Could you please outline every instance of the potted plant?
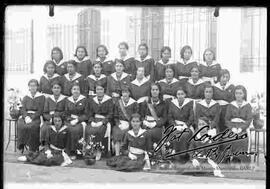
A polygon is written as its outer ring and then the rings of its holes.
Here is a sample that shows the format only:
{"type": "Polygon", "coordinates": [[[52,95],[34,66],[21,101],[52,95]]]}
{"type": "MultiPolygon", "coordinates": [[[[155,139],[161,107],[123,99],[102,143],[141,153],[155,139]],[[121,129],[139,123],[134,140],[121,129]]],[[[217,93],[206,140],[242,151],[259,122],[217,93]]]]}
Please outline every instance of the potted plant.
{"type": "Polygon", "coordinates": [[[251,101],[252,109],[253,125],[255,129],[259,129],[263,128],[264,124],[264,120],[262,118],[263,114],[264,116],[264,112],[263,103],[261,101],[263,100],[264,96],[264,95],[262,92],[261,94],[257,94],[254,96],[253,96],[251,101]]]}
{"type": "Polygon", "coordinates": [[[7,99],[9,106],[9,114],[12,119],[18,119],[21,114],[20,110],[21,106],[21,98],[19,96],[19,91],[18,89],[10,88],[8,91],[8,99],[7,99]]]}

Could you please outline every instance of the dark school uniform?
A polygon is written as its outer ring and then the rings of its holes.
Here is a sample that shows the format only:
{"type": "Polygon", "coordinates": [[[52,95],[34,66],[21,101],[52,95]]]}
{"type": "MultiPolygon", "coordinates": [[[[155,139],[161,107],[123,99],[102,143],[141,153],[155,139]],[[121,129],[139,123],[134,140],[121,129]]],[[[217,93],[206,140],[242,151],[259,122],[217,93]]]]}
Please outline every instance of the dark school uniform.
{"type": "MultiPolygon", "coordinates": [[[[236,101],[232,101],[228,106],[226,112],[225,119],[225,123],[228,129],[236,128],[240,128],[243,130],[237,135],[241,135],[244,133],[246,133],[251,123],[252,119],[252,108],[250,104],[248,102],[244,101],[240,107],[237,105],[236,101]],[[241,121],[237,120],[235,119],[241,119],[241,121]]],[[[248,137],[247,138],[235,141],[230,143],[232,146],[232,152],[247,152],[248,150],[248,142],[249,144],[248,137]]],[[[240,154],[239,156],[235,157],[232,158],[236,159],[240,159],[240,161],[245,163],[250,162],[250,157],[244,154],[240,154]]]]}
{"type": "Polygon", "coordinates": [[[53,62],[55,63],[56,67],[56,68],[55,72],[61,76],[62,76],[67,73],[67,61],[66,61],[62,59],[59,63],[56,63],[54,59],[53,62]]]}
{"type": "Polygon", "coordinates": [[[80,95],[76,101],[75,102],[73,96],[69,97],[66,99],[65,108],[65,123],[68,127],[69,134],[68,136],[67,147],[68,153],[73,152],[75,152],[78,148],[78,142],[83,136],[83,126],[86,126],[87,121],[88,109],[88,105],[86,96],[80,95]],[[78,118],[78,122],[74,125],[71,124],[71,120],[72,121],[78,118]]]}
{"type": "Polygon", "coordinates": [[[78,83],[79,84],[81,93],[84,94],[85,92],[85,87],[84,89],[85,83],[84,79],[82,75],[76,72],[76,73],[71,80],[69,77],[69,74],[68,73],[62,76],[61,81],[62,87],[62,91],[63,95],[70,96],[72,95],[71,92],[72,85],[75,83],[78,83]]]}
{"type": "Polygon", "coordinates": [[[166,66],[171,65],[173,65],[173,67],[175,66],[175,62],[173,62],[170,58],[169,61],[166,63],[165,64],[162,60],[162,59],[158,61],[155,64],[155,74],[154,81],[159,81],[165,78],[165,70],[166,66]]]}
{"type": "Polygon", "coordinates": [[[165,79],[159,80],[158,83],[160,84],[161,88],[161,92],[163,95],[163,100],[168,100],[168,99],[170,100],[174,98],[175,98],[177,89],[181,86],[182,86],[182,84],[178,79],[174,78],[172,80],[169,84],[166,78],[165,79]]]}
{"type": "Polygon", "coordinates": [[[30,151],[34,151],[38,150],[39,145],[40,141],[40,130],[41,116],[43,112],[44,106],[45,98],[41,93],[37,92],[34,97],[29,93],[23,98],[22,105],[21,114],[23,115],[19,118],[18,123],[18,148],[21,149],[23,144],[24,145],[28,145],[30,151]],[[29,123],[25,123],[25,117],[28,116],[33,120],[29,123]]]}
{"type": "Polygon", "coordinates": [[[74,60],[77,64],[77,70],[75,70],[79,73],[85,78],[89,75],[91,74],[92,70],[92,63],[89,57],[87,56],[85,57],[81,60],[80,60],[76,57],[74,57],[74,60]]]}
{"type": "Polygon", "coordinates": [[[167,108],[166,103],[162,100],[160,99],[157,103],[153,103],[152,101],[153,100],[149,98],[149,99],[141,103],[139,107],[139,112],[144,120],[145,120],[151,123],[151,122],[157,122],[156,123],[155,127],[151,128],[146,128],[150,138],[151,142],[151,147],[153,147],[153,144],[159,142],[159,141],[162,137],[162,131],[167,121],[167,108]],[[155,120],[150,111],[148,107],[148,103],[152,104],[158,118],[158,120],[156,121],[155,120]]]}
{"type": "Polygon", "coordinates": [[[116,72],[107,77],[107,85],[106,94],[113,97],[114,98],[113,92],[114,93],[116,93],[120,95],[121,97],[122,91],[124,88],[128,88],[130,84],[130,75],[124,72],[122,74],[120,79],[117,79],[116,72]]]}
{"type": "MultiPolygon", "coordinates": [[[[180,139],[181,140],[176,140],[172,142],[175,152],[179,152],[183,151],[188,150],[189,146],[189,142],[186,142],[192,137],[193,133],[192,130],[189,128],[193,127],[194,123],[194,122],[193,101],[191,99],[185,98],[183,103],[180,107],[178,99],[174,99],[169,103],[168,114],[168,122],[170,126],[173,125],[177,128],[176,126],[178,125],[185,124],[187,127],[186,131],[187,130],[188,132],[183,133],[180,139]]],[[[189,159],[189,155],[187,152],[186,154],[180,155],[175,157],[176,160],[183,163],[187,162],[189,159]]],[[[179,136],[182,131],[178,130],[174,132],[179,136]]]]}
{"type": "Polygon", "coordinates": [[[86,78],[86,83],[87,83],[85,87],[86,91],[85,93],[89,95],[89,97],[93,98],[96,94],[95,90],[97,85],[99,85],[103,86],[105,91],[106,91],[107,85],[107,79],[106,75],[102,74],[98,77],[96,77],[96,76],[92,74],[90,75],[86,78]]]}
{"type": "Polygon", "coordinates": [[[189,78],[191,76],[190,72],[192,67],[196,66],[197,65],[199,64],[194,60],[190,59],[191,60],[188,60],[185,64],[182,58],[181,60],[177,61],[175,65],[175,74],[176,78],[180,80],[181,81],[182,79],[189,78]]]}
{"type": "Polygon", "coordinates": [[[39,91],[45,95],[53,94],[52,93],[52,83],[56,81],[60,82],[61,80],[61,79],[60,75],[59,75],[55,73],[50,79],[47,74],[44,74],[40,79],[39,87],[39,91]]]}
{"type": "Polygon", "coordinates": [[[107,165],[114,168],[115,170],[122,171],[138,171],[143,169],[145,162],[146,157],[148,157],[147,152],[148,151],[150,146],[149,139],[148,135],[146,130],[140,128],[138,133],[136,136],[133,130],[129,130],[126,134],[124,140],[122,148],[123,154],[119,156],[115,156],[107,160],[107,165]],[[136,156],[136,159],[131,159],[130,157],[132,156],[136,156]]]}
{"type": "Polygon", "coordinates": [[[186,96],[189,98],[194,99],[203,99],[204,97],[204,88],[207,83],[205,82],[201,79],[199,79],[195,84],[191,78],[190,78],[184,83],[185,89],[186,87],[187,92],[186,96]]]}
{"type": "MultiPolygon", "coordinates": [[[[102,60],[99,58],[98,58],[94,61],[99,62],[103,63],[102,64],[102,73],[106,75],[107,76],[108,76],[113,73],[115,72],[115,66],[114,62],[111,58],[107,57],[106,57],[104,61],[100,61],[102,60]]],[[[93,65],[95,64],[94,62],[93,65]]]]}
{"type": "Polygon", "coordinates": [[[63,155],[63,151],[66,147],[67,145],[67,141],[68,133],[67,126],[63,126],[58,130],[56,129],[54,125],[50,125],[47,138],[46,139],[46,144],[47,148],[45,148],[38,152],[33,153],[29,153],[26,157],[28,162],[39,165],[52,166],[58,166],[62,164],[65,160],[64,156],[63,155]],[[51,158],[50,156],[48,159],[47,154],[49,150],[51,154],[51,158]]]}
{"type": "MultiPolygon", "coordinates": [[[[207,117],[210,121],[210,129],[214,129],[215,128],[218,132],[219,130],[219,123],[220,111],[220,107],[219,103],[214,100],[211,99],[210,103],[208,104],[207,104],[205,99],[200,101],[196,104],[195,113],[195,120],[196,126],[199,118],[202,117],[207,117]]],[[[197,128],[197,125],[196,128],[195,129],[197,128]]]]}
{"type": "Polygon", "coordinates": [[[221,107],[220,120],[219,124],[220,126],[220,130],[221,132],[225,130],[226,129],[225,122],[225,116],[227,107],[229,103],[233,101],[234,97],[234,88],[235,88],[233,84],[228,83],[224,86],[221,86],[220,81],[213,86],[214,91],[213,92],[213,99],[217,101],[220,105],[221,107]]]}
{"type": "Polygon", "coordinates": [[[137,73],[138,66],[139,67],[144,67],[145,71],[145,77],[150,78],[151,81],[154,81],[155,71],[154,72],[155,66],[154,67],[155,63],[155,60],[148,55],[147,55],[142,61],[140,57],[136,57],[135,59],[136,71],[135,73],[137,73]]]}
{"type": "Polygon", "coordinates": [[[116,103],[114,107],[114,122],[115,124],[112,131],[113,131],[112,133],[113,137],[112,137],[114,141],[122,141],[125,133],[130,129],[130,125],[129,123],[131,115],[138,112],[138,105],[136,101],[130,97],[129,100],[126,104],[122,98],[121,97],[116,103]],[[128,117],[126,117],[121,108],[120,104],[120,100],[123,102],[123,106],[126,112],[128,117]],[[118,126],[120,125],[124,125],[127,127],[122,129],[118,126]]]}
{"type": "Polygon", "coordinates": [[[124,66],[124,72],[130,75],[131,76],[131,80],[135,79],[136,74],[136,70],[135,59],[134,57],[130,57],[128,54],[127,56],[123,58],[119,57],[114,60],[116,61],[114,62],[119,61],[123,62],[124,66]]]}
{"type": "Polygon", "coordinates": [[[144,77],[140,83],[139,80],[136,79],[131,82],[130,86],[130,90],[131,94],[130,96],[140,104],[142,102],[149,96],[150,92],[150,90],[151,82],[149,78],[144,77]]]}
{"type": "MultiPolygon", "coordinates": [[[[113,115],[113,102],[111,97],[107,95],[104,95],[102,100],[100,101],[99,102],[97,96],[94,97],[89,99],[89,104],[88,125],[86,129],[86,136],[89,137],[90,135],[94,135],[97,142],[103,142],[103,139],[109,137],[107,136],[109,133],[106,134],[106,131],[107,127],[109,129],[110,127],[110,122],[112,121],[113,115]],[[94,127],[90,124],[93,122],[97,123],[98,122],[102,121],[102,125],[98,127],[94,127]]],[[[108,132],[110,132],[110,130],[107,131],[108,132]]]]}
{"type": "Polygon", "coordinates": [[[52,119],[55,113],[57,113],[61,116],[63,117],[65,113],[65,106],[66,96],[65,96],[61,94],[60,95],[57,100],[56,100],[54,95],[50,95],[45,99],[45,103],[43,113],[43,118],[44,122],[40,129],[40,142],[45,141],[45,139],[48,134],[48,129],[52,122],[52,119]]]}
{"type": "Polygon", "coordinates": [[[200,72],[200,76],[201,76],[203,81],[210,81],[211,83],[212,84],[217,83],[217,79],[218,79],[221,68],[220,64],[219,64],[215,61],[213,61],[211,65],[207,65],[207,64],[208,63],[204,62],[200,64],[199,63],[200,72]]]}

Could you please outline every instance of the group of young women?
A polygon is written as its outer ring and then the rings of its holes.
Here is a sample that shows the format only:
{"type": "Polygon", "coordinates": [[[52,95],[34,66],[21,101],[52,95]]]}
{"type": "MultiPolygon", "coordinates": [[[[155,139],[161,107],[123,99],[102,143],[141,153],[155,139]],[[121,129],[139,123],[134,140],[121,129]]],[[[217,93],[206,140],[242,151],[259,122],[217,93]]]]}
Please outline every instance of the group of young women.
{"type": "MultiPolygon", "coordinates": [[[[120,166],[142,167],[147,153],[152,150],[161,139],[164,129],[173,124],[178,132],[189,130],[179,140],[173,142],[174,152],[184,151],[190,148],[191,144],[187,141],[198,128],[199,122],[209,126],[208,134],[213,136],[227,129],[236,134],[244,133],[252,121],[251,106],[246,100],[247,93],[246,88],[240,85],[236,86],[230,83],[230,74],[228,70],[222,69],[220,64],[216,62],[215,53],[210,49],[205,50],[203,56],[203,64],[192,60],[192,50],[190,46],[185,46],[180,50],[181,60],[175,62],[171,60],[171,48],[166,46],[160,50],[160,61],[155,61],[148,53],[148,46],[144,42],[138,46],[138,57],[132,57],[128,55],[128,44],[123,42],[118,45],[120,56],[113,60],[108,57],[108,49],[103,45],[99,45],[96,50],[97,59],[92,62],[89,58],[85,46],[78,46],[75,51],[74,60],[64,61],[61,49],[56,47],[51,50],[51,59],[44,64],[44,73],[39,82],[33,79],[28,82],[29,92],[23,99],[22,106],[22,115],[19,119],[18,124],[19,131],[18,148],[23,151],[26,145],[32,153],[39,151],[39,146],[45,146],[56,151],[63,150],[74,160],[77,155],[77,151],[80,146],[78,142],[82,137],[87,141],[92,134],[96,141],[101,141],[108,151],[111,143],[112,150],[116,157],[122,157],[121,161],[110,161],[110,165],[116,167],[120,166]],[[108,136],[112,137],[112,143],[108,142],[108,136]]],[[[247,139],[232,143],[234,151],[247,151],[247,139]]],[[[190,160],[191,156],[187,153],[174,157],[177,162],[184,163],[190,160]]],[[[248,162],[249,158],[245,155],[239,155],[232,160],[248,162]]]]}

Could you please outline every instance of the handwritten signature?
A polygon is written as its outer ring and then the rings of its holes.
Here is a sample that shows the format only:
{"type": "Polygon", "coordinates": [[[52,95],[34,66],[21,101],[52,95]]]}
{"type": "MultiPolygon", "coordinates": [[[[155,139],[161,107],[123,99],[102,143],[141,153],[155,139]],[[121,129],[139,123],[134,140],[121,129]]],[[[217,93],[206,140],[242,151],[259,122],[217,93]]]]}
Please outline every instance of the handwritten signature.
{"type": "MultiPolygon", "coordinates": [[[[246,155],[253,154],[255,153],[243,152],[233,152],[231,151],[232,149],[231,145],[227,145],[225,149],[224,149],[222,153],[218,150],[218,146],[222,144],[229,143],[247,138],[247,133],[243,133],[239,134],[234,133],[228,129],[214,136],[212,136],[206,133],[201,136],[199,134],[202,130],[207,129],[209,129],[209,126],[204,126],[194,133],[187,141],[188,142],[202,142],[206,140],[211,141],[205,145],[191,149],[173,153],[174,154],[166,154],[165,158],[169,158],[183,154],[194,152],[192,156],[194,158],[200,155],[203,149],[207,148],[207,152],[205,156],[206,158],[209,157],[214,157],[218,164],[220,162],[225,158],[227,158],[231,156],[238,156],[243,154],[246,155]]],[[[162,138],[158,143],[154,150],[155,152],[159,151],[162,147],[164,145],[168,142],[177,141],[175,140],[180,141],[181,136],[186,133],[187,134],[191,131],[186,128],[183,131],[179,132],[174,132],[177,131],[177,130],[174,125],[170,125],[172,126],[167,127],[162,138]]]]}

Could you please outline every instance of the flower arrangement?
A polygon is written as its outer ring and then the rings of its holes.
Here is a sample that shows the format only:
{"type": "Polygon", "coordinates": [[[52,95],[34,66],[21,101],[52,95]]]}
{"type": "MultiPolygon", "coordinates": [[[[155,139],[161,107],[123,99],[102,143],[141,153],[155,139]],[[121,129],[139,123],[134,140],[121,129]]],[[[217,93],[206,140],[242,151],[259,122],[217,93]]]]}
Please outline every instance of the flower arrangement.
{"type": "Polygon", "coordinates": [[[21,100],[19,93],[20,95],[20,93],[18,89],[10,88],[8,91],[7,99],[9,107],[9,111],[11,118],[16,119],[20,116],[21,100]]]}
{"type": "Polygon", "coordinates": [[[253,123],[254,128],[259,129],[260,129],[264,126],[264,122],[263,118],[266,114],[265,101],[265,94],[263,93],[258,93],[254,95],[253,95],[251,100],[250,102],[252,107],[253,123]]]}
{"type": "Polygon", "coordinates": [[[93,165],[95,163],[96,159],[97,152],[104,152],[105,148],[102,144],[101,142],[97,142],[94,140],[95,136],[91,135],[90,135],[88,140],[87,141],[82,138],[79,142],[82,146],[82,151],[81,153],[86,164],[89,165],[93,165]]]}
{"type": "MultiPolygon", "coordinates": [[[[171,169],[173,165],[172,161],[170,159],[166,159],[165,157],[168,153],[169,154],[173,153],[172,145],[169,141],[164,144],[164,151],[166,152],[162,152],[162,150],[160,150],[156,152],[155,151],[149,152],[149,157],[151,166],[156,168],[159,169],[171,169]]],[[[154,148],[156,148],[157,144],[155,142],[154,144],[154,148]]]]}

